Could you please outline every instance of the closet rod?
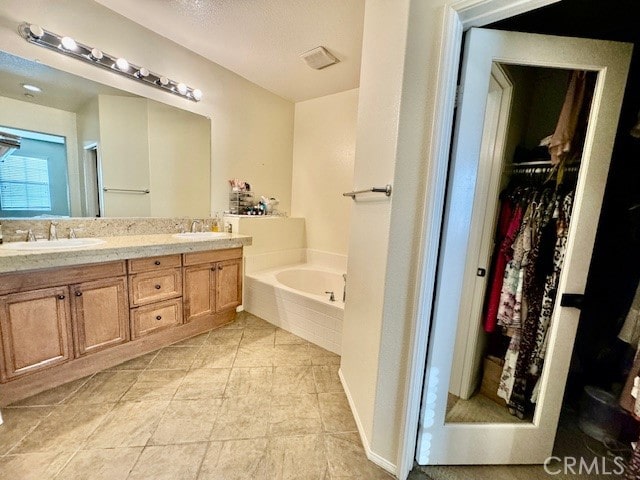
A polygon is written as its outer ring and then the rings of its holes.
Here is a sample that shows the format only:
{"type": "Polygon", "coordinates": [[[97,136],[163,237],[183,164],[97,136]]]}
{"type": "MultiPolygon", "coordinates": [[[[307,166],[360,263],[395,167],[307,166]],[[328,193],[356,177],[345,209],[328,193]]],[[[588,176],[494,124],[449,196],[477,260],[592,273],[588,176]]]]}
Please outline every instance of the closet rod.
{"type": "MultiPolygon", "coordinates": [[[[550,165],[541,166],[521,165],[517,166],[513,166],[505,170],[506,173],[523,173],[530,174],[545,173],[553,171],[554,166],[550,165]]],[[[564,169],[566,173],[579,172],[579,165],[574,166],[569,166],[564,169]]]]}

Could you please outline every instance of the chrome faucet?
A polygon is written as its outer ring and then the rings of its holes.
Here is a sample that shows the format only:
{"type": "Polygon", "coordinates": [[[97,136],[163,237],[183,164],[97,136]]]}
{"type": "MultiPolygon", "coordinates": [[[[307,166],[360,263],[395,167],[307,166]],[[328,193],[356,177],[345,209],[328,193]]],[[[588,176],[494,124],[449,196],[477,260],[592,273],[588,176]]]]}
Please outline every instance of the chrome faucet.
{"type": "Polygon", "coordinates": [[[325,291],[325,294],[329,294],[330,295],[329,298],[330,301],[335,302],[335,296],[333,291],[325,291]]]}
{"type": "Polygon", "coordinates": [[[22,234],[26,234],[26,238],[25,241],[29,242],[33,241],[33,242],[37,241],[37,239],[32,230],[33,229],[29,229],[27,230],[17,230],[16,229],[15,234],[19,235],[22,234]]]}
{"type": "Polygon", "coordinates": [[[53,222],[53,220],[50,224],[49,229],[49,241],[56,240],[58,240],[57,232],[57,228],[58,222],[53,222]]]}
{"type": "Polygon", "coordinates": [[[343,293],[343,303],[347,302],[346,301],[346,283],[347,277],[346,273],[342,275],[343,277],[344,282],[343,293]]]}
{"type": "Polygon", "coordinates": [[[69,239],[73,239],[77,238],[76,235],[75,229],[72,226],[70,229],[69,227],[68,237],[69,239]]]}
{"type": "Polygon", "coordinates": [[[197,226],[202,223],[201,222],[200,220],[193,220],[191,224],[190,231],[192,233],[197,233],[197,226]]]}

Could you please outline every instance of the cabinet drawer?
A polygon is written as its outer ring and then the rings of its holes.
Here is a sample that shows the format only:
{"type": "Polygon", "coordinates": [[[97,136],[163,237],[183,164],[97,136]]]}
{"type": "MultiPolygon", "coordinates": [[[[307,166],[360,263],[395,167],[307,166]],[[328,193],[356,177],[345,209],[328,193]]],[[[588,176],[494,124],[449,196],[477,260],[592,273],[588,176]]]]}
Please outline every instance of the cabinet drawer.
{"type": "Polygon", "coordinates": [[[224,261],[234,259],[242,258],[242,248],[232,248],[234,249],[213,250],[209,251],[186,253],[184,255],[184,265],[186,266],[224,261]]]}
{"type": "Polygon", "coordinates": [[[163,269],[179,267],[181,266],[181,255],[180,254],[160,256],[128,260],[128,273],[136,273],[161,270],[163,269]]]}
{"type": "Polygon", "coordinates": [[[137,308],[131,310],[132,333],[132,338],[138,338],[166,328],[178,325],[182,323],[182,300],[179,298],[172,300],[137,308]]]}
{"type": "Polygon", "coordinates": [[[180,267],[175,269],[165,270],[154,272],[149,272],[133,275],[130,280],[130,297],[132,305],[142,305],[180,296],[182,293],[182,279],[180,267]]]}

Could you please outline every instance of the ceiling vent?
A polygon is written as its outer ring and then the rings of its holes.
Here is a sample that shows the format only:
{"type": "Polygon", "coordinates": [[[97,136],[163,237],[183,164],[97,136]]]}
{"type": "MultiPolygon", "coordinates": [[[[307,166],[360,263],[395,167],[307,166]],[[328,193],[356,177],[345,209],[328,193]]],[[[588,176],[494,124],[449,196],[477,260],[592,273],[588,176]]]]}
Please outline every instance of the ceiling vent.
{"type": "Polygon", "coordinates": [[[319,70],[339,62],[339,60],[334,56],[326,49],[322,45],[313,49],[303,53],[299,55],[307,64],[310,67],[314,69],[319,70]]]}

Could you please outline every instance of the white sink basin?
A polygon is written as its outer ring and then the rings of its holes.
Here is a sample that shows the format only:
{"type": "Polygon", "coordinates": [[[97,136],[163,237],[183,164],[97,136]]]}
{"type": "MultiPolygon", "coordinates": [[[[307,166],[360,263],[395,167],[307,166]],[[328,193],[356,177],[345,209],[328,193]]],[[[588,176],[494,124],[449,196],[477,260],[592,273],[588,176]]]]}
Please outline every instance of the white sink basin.
{"type": "Polygon", "coordinates": [[[205,240],[223,238],[229,238],[229,234],[226,232],[186,232],[184,233],[178,233],[173,235],[173,237],[181,239],[200,240],[205,240]]]}
{"type": "Polygon", "coordinates": [[[73,239],[62,239],[50,241],[44,240],[28,242],[12,242],[6,243],[0,247],[2,249],[26,251],[47,250],[64,250],[97,245],[105,243],[105,240],[98,238],[77,238],[73,239]]]}

